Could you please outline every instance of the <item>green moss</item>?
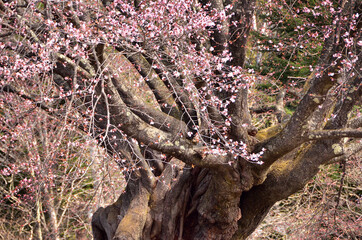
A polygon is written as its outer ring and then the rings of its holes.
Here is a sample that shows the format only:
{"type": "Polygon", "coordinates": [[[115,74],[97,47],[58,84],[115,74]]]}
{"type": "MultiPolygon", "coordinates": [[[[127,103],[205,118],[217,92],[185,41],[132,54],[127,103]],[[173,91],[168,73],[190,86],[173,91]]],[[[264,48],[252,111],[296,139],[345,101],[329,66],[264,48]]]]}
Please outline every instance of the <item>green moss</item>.
{"type": "Polygon", "coordinates": [[[285,107],[285,111],[288,115],[292,115],[294,113],[295,109],[296,108],[291,107],[287,107],[289,106],[285,107]]]}
{"type": "Polygon", "coordinates": [[[38,2],[36,6],[37,9],[40,10],[44,10],[45,8],[45,4],[42,2],[38,2]]]}
{"type": "Polygon", "coordinates": [[[255,137],[260,141],[262,141],[269,138],[274,136],[281,131],[282,127],[281,125],[276,125],[269,127],[265,129],[259,131],[255,137]]]}

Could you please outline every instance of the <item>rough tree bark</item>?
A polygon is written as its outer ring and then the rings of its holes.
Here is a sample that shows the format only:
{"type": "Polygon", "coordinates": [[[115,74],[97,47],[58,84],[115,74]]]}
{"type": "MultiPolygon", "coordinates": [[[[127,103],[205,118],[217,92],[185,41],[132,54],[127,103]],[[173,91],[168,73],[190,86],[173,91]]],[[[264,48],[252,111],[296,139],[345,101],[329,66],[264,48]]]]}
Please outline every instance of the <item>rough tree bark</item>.
{"type": "MultiPolygon", "coordinates": [[[[82,87],[82,79],[100,79],[95,86],[93,94],[80,97],[76,100],[80,109],[90,109],[92,113],[92,134],[108,152],[110,156],[119,156],[127,161],[125,166],[130,168],[126,175],[128,183],[124,192],[115,203],[94,213],[92,221],[93,234],[95,240],[148,239],[244,239],[252,233],[276,202],[289,196],[302,188],[318,171],[318,167],[345,155],[340,139],[344,137],[361,138],[361,131],[345,129],[356,125],[349,123],[348,114],[362,96],[360,73],[348,74],[346,94],[334,94],[341,63],[334,54],[347,47],[341,37],[341,30],[347,28],[353,14],[361,10],[361,4],[356,1],[341,1],[339,16],[346,21],[337,21],[326,40],[318,68],[320,73],[311,79],[309,89],[301,99],[298,108],[287,123],[281,122],[281,126],[273,136],[253,137],[258,133],[251,123],[247,88],[241,88],[234,100],[226,107],[230,118],[225,117],[215,106],[208,106],[208,119],[200,113],[201,108],[185,89],[185,76],[169,74],[177,68],[166,46],[156,58],[145,42],[130,41],[125,44],[115,44],[114,50],[122,54],[124,60],[132,64],[153,94],[159,106],[153,106],[131,92],[126,83],[107,59],[107,46],[112,45],[101,41],[87,46],[86,57],[74,56],[63,49],[51,53],[54,61],[51,77],[58,86],[69,92],[77,84],[82,87]],[[231,149],[225,154],[212,154],[207,145],[217,138],[217,133],[210,130],[210,123],[226,127],[229,121],[227,136],[234,141],[243,141],[250,152],[257,154],[263,151],[261,166],[241,157],[235,157],[231,149]],[[335,117],[324,124],[316,124],[331,114],[335,117]],[[143,43],[143,51],[139,50],[143,43]]],[[[243,66],[245,61],[245,49],[256,0],[227,1],[211,0],[199,2],[204,6],[210,3],[209,14],[214,10],[221,11],[230,4],[234,4],[229,13],[233,13],[231,18],[220,22],[220,27],[203,33],[214,56],[218,56],[226,50],[231,52],[231,60],[225,61],[221,69],[229,69],[235,66],[243,66]]],[[[20,20],[23,9],[15,11],[1,1],[0,10],[3,16],[11,11],[13,17],[3,22],[2,41],[17,41],[20,37],[29,38],[29,44],[42,45],[47,38],[39,35],[49,30],[39,22],[30,20],[23,21],[24,31],[13,35],[10,31],[12,21],[20,20]]],[[[82,25],[92,20],[92,14],[75,14],[77,4],[70,4],[62,9],[68,13],[63,15],[53,5],[47,4],[37,9],[45,18],[56,22],[71,21],[75,29],[82,29],[82,25]]],[[[223,99],[234,98],[232,93],[217,89],[218,85],[214,84],[215,90],[200,78],[193,81],[195,89],[209,88],[204,99],[209,100],[216,96],[223,99]]],[[[2,90],[35,102],[34,98],[23,93],[15,85],[7,84],[2,90]]],[[[38,56],[40,52],[28,52],[26,47],[7,49],[28,58],[38,56]]],[[[361,40],[361,33],[355,30],[349,33],[354,38],[356,55],[361,58],[360,49],[356,42],[361,40]]],[[[51,109],[54,105],[36,104],[52,116],[59,117],[51,109]]],[[[134,1],[135,13],[145,10],[143,1],[134,1]]],[[[222,80],[231,80],[216,70],[212,74],[222,80]]],[[[361,60],[348,73],[361,70],[361,60]]],[[[114,1],[103,1],[103,8],[111,7],[114,1]]],[[[199,48],[196,38],[191,35],[189,44],[195,44],[199,48]]],[[[114,8],[122,14],[131,17],[124,9],[114,8]]],[[[279,100],[277,108],[280,113],[284,111],[279,100]]],[[[359,29],[362,21],[359,15],[358,22],[359,29]]],[[[227,146],[225,138],[223,144],[227,146]]]]}

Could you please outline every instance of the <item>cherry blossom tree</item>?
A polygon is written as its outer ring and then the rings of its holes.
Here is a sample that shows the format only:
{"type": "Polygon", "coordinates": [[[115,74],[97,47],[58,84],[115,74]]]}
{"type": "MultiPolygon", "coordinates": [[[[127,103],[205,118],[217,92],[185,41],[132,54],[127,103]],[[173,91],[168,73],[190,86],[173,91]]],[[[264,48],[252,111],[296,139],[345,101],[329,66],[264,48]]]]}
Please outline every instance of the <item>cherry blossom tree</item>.
{"type": "MultiPolygon", "coordinates": [[[[331,22],[318,29],[323,47],[321,56],[299,97],[299,104],[290,119],[285,115],[282,92],[275,108],[281,123],[271,131],[258,132],[253,123],[249,109],[251,100],[249,94],[261,76],[245,68],[247,41],[252,24],[256,0],[226,1],[195,1],[187,0],[165,1],[24,1],[14,1],[0,1],[1,26],[0,39],[0,73],[3,122],[1,140],[5,150],[13,145],[14,132],[9,123],[24,127],[27,123],[23,116],[36,109],[37,114],[56,119],[65,126],[95,140],[118,165],[126,178],[127,186],[116,202],[105,208],[99,208],[92,216],[93,239],[243,239],[250,235],[277,201],[286,198],[302,188],[317,173],[320,166],[346,158],[360,150],[361,119],[354,107],[361,102],[361,85],[361,3],[355,0],[321,1],[320,6],[330,11],[331,22]],[[10,109],[13,114],[3,115],[10,109]]],[[[318,11],[318,6],[304,11],[318,11]]]]}
{"type": "Polygon", "coordinates": [[[123,189],[113,187],[122,184],[123,179],[116,163],[111,159],[107,159],[102,149],[97,146],[93,139],[81,132],[77,131],[72,125],[64,124],[63,120],[55,118],[43,113],[41,109],[35,108],[32,102],[8,94],[3,96],[1,104],[2,142],[0,149],[0,207],[0,239],[91,239],[91,230],[88,216],[100,206],[113,203],[123,189]]]}

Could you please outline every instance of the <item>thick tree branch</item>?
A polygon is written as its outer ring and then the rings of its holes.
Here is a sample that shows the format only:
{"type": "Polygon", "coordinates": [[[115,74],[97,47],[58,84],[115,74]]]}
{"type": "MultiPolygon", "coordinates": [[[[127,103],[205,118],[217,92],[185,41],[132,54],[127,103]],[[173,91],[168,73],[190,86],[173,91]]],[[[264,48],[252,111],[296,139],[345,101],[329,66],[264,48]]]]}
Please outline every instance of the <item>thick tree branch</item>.
{"type": "MultiPolygon", "coordinates": [[[[219,124],[225,121],[219,110],[215,107],[211,105],[209,105],[208,104],[207,109],[208,116],[213,123],[217,123],[219,124]]],[[[212,101],[212,99],[214,96],[213,92],[205,81],[201,79],[197,79],[197,83],[196,81],[195,86],[199,91],[203,88],[207,90],[201,90],[204,92],[205,96],[205,100],[210,101],[212,101]]]]}
{"type": "Polygon", "coordinates": [[[168,55],[167,57],[164,53],[163,56],[164,57],[156,59],[157,63],[160,67],[155,69],[156,73],[161,77],[172,94],[179,108],[182,112],[182,116],[181,118],[187,125],[193,134],[194,136],[195,132],[195,127],[199,127],[198,117],[198,113],[193,102],[190,97],[190,92],[185,89],[184,83],[190,81],[190,79],[186,79],[182,74],[177,78],[173,77],[169,70],[178,68],[172,63],[168,59],[168,55]]]}
{"type": "Polygon", "coordinates": [[[362,145],[360,140],[358,141],[354,141],[351,143],[346,144],[343,148],[344,152],[345,153],[341,156],[340,156],[333,158],[327,162],[323,163],[326,165],[335,163],[348,160],[349,159],[354,156],[361,156],[362,149],[362,145]]]}
{"type": "Polygon", "coordinates": [[[19,96],[24,99],[29,100],[35,104],[36,106],[49,113],[50,111],[51,113],[50,107],[45,105],[44,104],[37,101],[33,98],[27,95],[22,93],[11,86],[9,85],[5,85],[0,88],[0,91],[9,93],[13,93],[19,96]]]}
{"type": "Polygon", "coordinates": [[[347,127],[352,128],[358,128],[362,127],[362,115],[361,117],[357,117],[353,118],[348,122],[347,127]]]}
{"type": "Polygon", "coordinates": [[[250,111],[257,114],[271,112],[269,111],[274,111],[276,110],[276,106],[265,106],[261,107],[252,107],[251,106],[250,111]]]}
{"type": "Polygon", "coordinates": [[[276,115],[279,123],[280,123],[284,122],[287,117],[287,115],[285,111],[284,104],[284,99],[286,91],[285,89],[282,89],[278,94],[276,98],[276,115]]]}
{"type": "Polygon", "coordinates": [[[236,237],[248,236],[255,228],[252,224],[256,225],[261,222],[269,210],[275,202],[289,196],[302,188],[319,170],[319,166],[323,164],[327,164],[331,161],[338,160],[361,150],[357,147],[351,147],[352,151],[345,152],[339,138],[344,136],[353,135],[357,137],[361,137],[361,131],[349,130],[345,132],[339,129],[347,125],[348,115],[355,104],[361,98],[362,94],[361,78],[358,76],[350,80],[350,88],[347,95],[340,98],[335,108],[333,113],[335,117],[328,122],[324,129],[317,132],[328,135],[338,135],[338,139],[326,139],[304,144],[287,154],[281,159],[272,164],[264,182],[261,185],[253,187],[249,192],[243,193],[240,204],[243,213],[243,217],[239,223],[239,228],[236,237]],[[251,208],[248,206],[256,206],[251,208]]]}
{"type": "MultiPolygon", "coordinates": [[[[223,52],[226,48],[228,44],[229,23],[228,21],[224,21],[222,22],[218,22],[215,24],[220,24],[221,27],[212,30],[210,39],[211,45],[214,49],[212,52],[215,54],[219,54],[223,52]]],[[[215,9],[219,12],[224,10],[224,1],[220,0],[212,0],[210,1],[200,1],[204,4],[209,3],[211,4],[211,8],[215,9]]]]}
{"type": "Polygon", "coordinates": [[[114,235],[113,240],[134,239],[141,239],[141,234],[144,227],[146,223],[147,214],[150,210],[148,204],[150,193],[141,185],[138,192],[132,199],[127,210],[127,211],[118,225],[116,231],[114,235]]]}
{"type": "Polygon", "coordinates": [[[319,166],[333,158],[341,155],[342,153],[340,146],[335,140],[326,142],[326,140],[321,140],[316,143],[304,144],[297,150],[291,152],[273,164],[264,182],[260,185],[255,186],[249,191],[242,194],[240,202],[240,205],[243,216],[239,222],[239,227],[234,239],[243,239],[254,231],[256,226],[261,223],[261,222],[274,204],[278,201],[287,197],[303,188],[308,181],[319,171],[319,166]]]}
{"type": "MultiPolygon", "coordinates": [[[[117,126],[128,136],[137,139],[140,143],[148,146],[153,149],[173,156],[183,161],[188,164],[192,164],[205,167],[216,167],[222,164],[227,164],[226,158],[215,156],[208,154],[203,155],[204,148],[197,147],[190,141],[183,137],[168,133],[156,128],[151,125],[147,124],[138,117],[131,111],[128,108],[119,95],[116,88],[111,81],[109,81],[105,90],[106,94],[112,95],[112,99],[108,99],[109,106],[107,106],[112,114],[111,121],[112,125],[117,126]]],[[[97,88],[97,94],[101,95],[99,87],[97,88]]]]}
{"type": "Polygon", "coordinates": [[[167,132],[170,132],[176,135],[179,133],[187,134],[185,132],[187,128],[185,123],[165,113],[160,111],[150,104],[146,104],[143,100],[139,99],[131,90],[126,87],[120,79],[112,78],[112,82],[117,89],[120,96],[126,105],[138,116],[143,120],[148,123],[152,123],[154,127],[155,127],[167,132]]]}
{"type": "Polygon", "coordinates": [[[268,168],[273,162],[305,141],[301,136],[304,128],[307,124],[308,117],[313,113],[318,106],[324,102],[324,95],[326,95],[329,89],[333,86],[334,82],[328,77],[326,71],[321,78],[315,79],[314,83],[308,92],[304,97],[299,105],[297,109],[286,126],[279,134],[274,137],[267,140],[256,145],[255,151],[259,151],[263,148],[267,149],[263,157],[264,165],[263,163],[262,168],[268,168]]]}
{"type": "Polygon", "coordinates": [[[287,90],[283,89],[281,90],[280,90],[276,97],[276,101],[275,105],[271,106],[255,107],[248,109],[251,111],[258,114],[262,113],[271,112],[273,111],[277,118],[279,123],[286,123],[288,119],[289,121],[290,116],[286,114],[284,106],[284,98],[287,90]]]}
{"type": "Polygon", "coordinates": [[[326,97],[326,99],[321,106],[317,108],[308,121],[308,127],[309,131],[316,130],[322,130],[325,126],[327,123],[327,119],[331,117],[331,113],[332,113],[335,107],[337,101],[336,97],[332,94],[334,88],[332,88],[326,97]]]}
{"type": "Polygon", "coordinates": [[[250,0],[232,1],[228,0],[225,4],[233,4],[232,12],[234,13],[230,20],[230,29],[229,27],[230,36],[229,43],[230,41],[229,51],[231,52],[232,56],[231,64],[235,66],[244,66],[246,58],[246,47],[247,41],[251,27],[252,23],[252,17],[254,13],[256,2],[255,0],[250,0]]]}
{"type": "Polygon", "coordinates": [[[357,130],[353,129],[342,129],[338,130],[315,130],[311,132],[305,133],[302,135],[305,137],[309,139],[309,140],[328,139],[337,139],[346,137],[355,138],[362,138],[362,131],[357,130]]]}
{"type": "MultiPolygon", "coordinates": [[[[89,79],[95,78],[96,74],[93,69],[93,68],[89,66],[87,70],[79,66],[79,64],[76,64],[73,60],[68,57],[64,55],[59,53],[55,53],[55,55],[59,60],[68,64],[75,68],[77,68],[77,71],[89,79]]],[[[87,60],[82,60],[80,61],[84,62],[87,60]]]]}
{"type": "Polygon", "coordinates": [[[133,64],[140,74],[145,80],[146,84],[149,86],[157,100],[159,105],[163,112],[180,120],[182,114],[177,108],[175,101],[171,93],[159,76],[155,71],[147,60],[139,53],[131,53],[126,55],[127,59],[133,64]]]}
{"type": "MultiPolygon", "coordinates": [[[[176,135],[181,132],[185,132],[186,128],[185,124],[173,117],[169,114],[163,113],[156,109],[152,106],[139,99],[132,91],[125,86],[123,81],[117,78],[113,77],[112,81],[117,90],[119,95],[129,108],[147,123],[155,124],[153,126],[159,128],[162,130],[167,132],[171,132],[176,135]]],[[[80,72],[88,78],[93,77],[84,70],[75,64],[72,60],[68,58],[63,55],[59,54],[60,59],[65,61],[72,66],[76,67],[80,72]]],[[[98,62],[97,68],[100,68],[102,57],[96,51],[95,62],[98,62]]],[[[103,74],[110,74],[103,72],[103,74]]]]}
{"type": "Polygon", "coordinates": [[[248,103],[247,98],[248,100],[248,88],[240,88],[238,94],[234,103],[231,103],[229,109],[232,121],[231,127],[230,131],[232,136],[236,139],[241,140],[246,143],[248,142],[248,134],[254,136],[256,135],[257,129],[252,125],[251,116],[249,112],[248,103]]]}
{"type": "Polygon", "coordinates": [[[320,60],[320,68],[321,74],[314,76],[312,83],[308,91],[302,99],[296,110],[287,125],[279,134],[274,137],[256,145],[255,151],[261,151],[262,148],[267,149],[263,157],[264,163],[260,168],[265,169],[269,168],[272,163],[305,141],[305,140],[302,136],[304,129],[308,127],[307,121],[317,108],[325,101],[325,97],[330,89],[334,86],[336,82],[328,73],[333,72],[338,73],[339,68],[336,64],[331,65],[335,59],[332,49],[340,46],[335,44],[335,34],[331,34],[331,36],[325,41],[324,52],[320,60]]]}
{"type": "Polygon", "coordinates": [[[343,146],[344,154],[341,156],[336,157],[331,159],[327,162],[323,163],[326,165],[335,163],[347,160],[351,158],[353,156],[361,156],[362,147],[361,140],[356,140],[358,141],[349,142],[343,146]]]}
{"type": "Polygon", "coordinates": [[[8,11],[7,10],[7,8],[2,0],[0,0],[0,10],[4,12],[8,11]]]}

